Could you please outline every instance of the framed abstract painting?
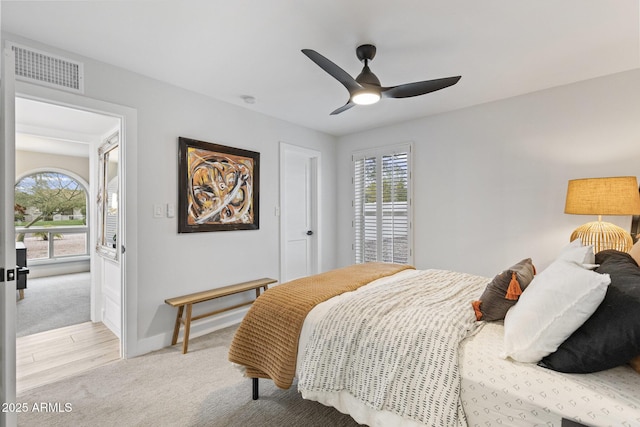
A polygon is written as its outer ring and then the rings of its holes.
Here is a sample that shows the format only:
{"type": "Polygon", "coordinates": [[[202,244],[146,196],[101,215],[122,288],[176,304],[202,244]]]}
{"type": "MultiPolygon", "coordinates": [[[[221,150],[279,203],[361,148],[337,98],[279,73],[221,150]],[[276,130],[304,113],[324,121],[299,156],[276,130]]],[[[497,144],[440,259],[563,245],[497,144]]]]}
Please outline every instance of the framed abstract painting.
{"type": "Polygon", "coordinates": [[[245,230],[259,230],[259,173],[260,153],[187,138],[179,137],[179,168],[178,233],[212,231],[245,230]]]}

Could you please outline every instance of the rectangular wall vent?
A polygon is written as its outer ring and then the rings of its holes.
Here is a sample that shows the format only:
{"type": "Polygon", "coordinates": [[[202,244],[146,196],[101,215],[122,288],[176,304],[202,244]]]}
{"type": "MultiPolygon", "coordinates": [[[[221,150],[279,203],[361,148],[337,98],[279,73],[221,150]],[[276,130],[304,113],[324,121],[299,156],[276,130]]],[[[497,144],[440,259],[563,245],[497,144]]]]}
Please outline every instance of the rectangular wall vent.
{"type": "Polygon", "coordinates": [[[79,62],[68,59],[55,55],[15,44],[11,44],[12,51],[15,53],[15,60],[16,66],[15,71],[16,79],[77,93],[84,93],[84,87],[83,64],[79,62]]]}

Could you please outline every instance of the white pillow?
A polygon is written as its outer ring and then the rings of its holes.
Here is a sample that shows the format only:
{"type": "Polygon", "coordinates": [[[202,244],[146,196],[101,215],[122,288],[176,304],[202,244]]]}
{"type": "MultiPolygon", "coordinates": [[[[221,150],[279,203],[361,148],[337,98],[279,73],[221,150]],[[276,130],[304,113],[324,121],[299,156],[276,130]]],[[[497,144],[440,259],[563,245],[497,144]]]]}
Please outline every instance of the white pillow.
{"type": "Polygon", "coordinates": [[[517,361],[535,363],[554,351],[577,329],[592,315],[603,300],[611,280],[608,274],[600,274],[586,269],[573,261],[558,259],[535,277],[520,297],[517,303],[507,312],[504,322],[504,358],[509,357],[517,361]]]}
{"type": "Polygon", "coordinates": [[[580,264],[589,269],[595,268],[595,254],[593,249],[593,245],[589,245],[583,246],[581,239],[578,238],[572,241],[562,249],[557,259],[562,259],[580,264]]]}

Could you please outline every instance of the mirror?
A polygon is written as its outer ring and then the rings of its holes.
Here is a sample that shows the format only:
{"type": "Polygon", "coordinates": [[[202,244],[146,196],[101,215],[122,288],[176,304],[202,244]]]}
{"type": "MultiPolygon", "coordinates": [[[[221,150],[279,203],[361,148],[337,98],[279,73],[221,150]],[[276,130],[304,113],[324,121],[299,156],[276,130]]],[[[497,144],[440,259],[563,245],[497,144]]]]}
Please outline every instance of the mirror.
{"type": "Polygon", "coordinates": [[[99,189],[97,201],[98,213],[98,237],[96,251],[101,255],[116,260],[118,259],[118,238],[117,234],[118,230],[119,179],[118,175],[119,163],[119,133],[115,133],[98,149],[99,163],[99,189]]]}

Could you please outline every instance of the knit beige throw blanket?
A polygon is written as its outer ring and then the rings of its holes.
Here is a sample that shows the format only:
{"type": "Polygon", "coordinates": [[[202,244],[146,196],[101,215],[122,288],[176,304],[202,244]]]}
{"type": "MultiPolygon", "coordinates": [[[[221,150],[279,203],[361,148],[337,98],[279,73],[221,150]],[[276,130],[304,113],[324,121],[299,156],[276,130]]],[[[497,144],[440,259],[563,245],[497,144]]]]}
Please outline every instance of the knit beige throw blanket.
{"type": "Polygon", "coordinates": [[[254,378],[271,378],[279,388],[286,389],[291,386],[295,373],[299,337],[305,318],[314,306],[337,295],[354,290],[375,280],[414,267],[407,265],[387,263],[365,263],[334,270],[316,275],[294,280],[274,287],[268,290],[255,301],[237,330],[229,351],[229,361],[246,367],[245,375],[254,378]]]}

